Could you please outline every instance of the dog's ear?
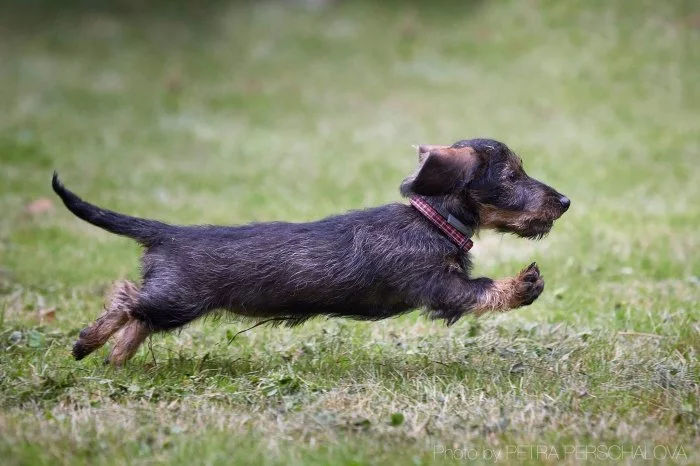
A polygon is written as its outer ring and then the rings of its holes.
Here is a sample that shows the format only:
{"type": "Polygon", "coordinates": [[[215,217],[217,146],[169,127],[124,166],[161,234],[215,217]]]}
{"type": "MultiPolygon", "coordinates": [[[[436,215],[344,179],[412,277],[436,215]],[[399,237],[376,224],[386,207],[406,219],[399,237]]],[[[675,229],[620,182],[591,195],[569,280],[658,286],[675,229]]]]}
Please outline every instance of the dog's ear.
{"type": "Polygon", "coordinates": [[[425,159],[431,151],[436,151],[448,149],[451,147],[448,145],[433,145],[421,144],[423,145],[414,146],[417,150],[417,152],[419,163],[423,163],[425,159]]]}
{"type": "Polygon", "coordinates": [[[480,163],[477,154],[471,147],[457,148],[452,148],[448,146],[426,146],[418,147],[420,165],[416,173],[405,179],[401,186],[401,192],[405,195],[412,193],[430,196],[449,194],[459,187],[467,184],[473,177],[480,163]]]}

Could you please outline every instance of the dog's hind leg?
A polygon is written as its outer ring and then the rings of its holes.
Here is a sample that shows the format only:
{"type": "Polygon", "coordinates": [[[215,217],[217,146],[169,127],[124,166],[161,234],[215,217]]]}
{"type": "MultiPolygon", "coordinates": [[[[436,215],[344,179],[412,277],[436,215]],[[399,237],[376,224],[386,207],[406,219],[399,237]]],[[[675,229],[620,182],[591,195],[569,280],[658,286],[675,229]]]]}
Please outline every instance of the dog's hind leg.
{"type": "Polygon", "coordinates": [[[147,324],[140,320],[131,318],[115,337],[114,345],[107,360],[111,364],[117,366],[121,366],[133,356],[143,342],[152,332],[147,324]]]}
{"type": "Polygon", "coordinates": [[[145,287],[141,289],[138,303],[130,309],[127,321],[114,339],[114,345],[108,358],[107,362],[115,366],[121,366],[134,356],[140,346],[148,336],[155,332],[165,332],[183,326],[200,316],[199,308],[190,308],[176,302],[166,302],[161,295],[148,294],[145,287]]]}
{"type": "Polygon", "coordinates": [[[107,296],[103,314],[91,325],[80,332],[78,340],[74,344],[72,352],[76,360],[82,359],[106,343],[108,339],[128,322],[130,309],[132,309],[136,304],[139,292],[138,288],[133,282],[127,281],[117,281],[112,287],[110,292],[107,296]]]}

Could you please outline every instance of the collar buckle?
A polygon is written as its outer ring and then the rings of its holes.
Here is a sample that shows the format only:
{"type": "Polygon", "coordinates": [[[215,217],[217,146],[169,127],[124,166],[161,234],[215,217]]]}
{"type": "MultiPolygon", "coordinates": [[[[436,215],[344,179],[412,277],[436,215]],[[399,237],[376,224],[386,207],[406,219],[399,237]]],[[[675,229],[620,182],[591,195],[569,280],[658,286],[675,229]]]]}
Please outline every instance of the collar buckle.
{"type": "Polygon", "coordinates": [[[449,214],[447,218],[447,222],[454,227],[464,235],[468,238],[467,239],[473,236],[473,230],[462,223],[458,218],[451,214],[449,214]]]}

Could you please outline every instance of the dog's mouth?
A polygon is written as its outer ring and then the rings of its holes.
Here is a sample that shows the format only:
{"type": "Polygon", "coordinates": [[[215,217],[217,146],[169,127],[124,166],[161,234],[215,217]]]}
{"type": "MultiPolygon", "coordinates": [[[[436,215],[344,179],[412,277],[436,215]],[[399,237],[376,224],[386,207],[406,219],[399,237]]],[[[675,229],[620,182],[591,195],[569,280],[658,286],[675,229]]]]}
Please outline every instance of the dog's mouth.
{"type": "Polygon", "coordinates": [[[559,206],[561,205],[552,206],[547,209],[541,210],[536,214],[525,217],[519,223],[520,229],[515,233],[522,237],[535,240],[540,239],[550,232],[553,226],[554,222],[564,214],[568,208],[568,201],[566,206],[559,206]]]}
{"type": "Polygon", "coordinates": [[[528,239],[540,239],[549,233],[552,228],[555,221],[562,216],[565,210],[556,208],[534,211],[519,211],[521,212],[501,210],[487,205],[483,205],[481,211],[481,226],[484,228],[490,228],[502,233],[510,233],[528,239]]]}
{"type": "Polygon", "coordinates": [[[511,233],[523,238],[537,240],[547,235],[553,226],[554,220],[550,219],[527,219],[526,221],[515,224],[500,224],[495,227],[496,231],[503,233],[511,233]]]}
{"type": "Polygon", "coordinates": [[[512,223],[502,223],[496,226],[496,230],[502,233],[511,233],[523,238],[535,240],[540,239],[549,233],[553,226],[555,219],[549,218],[539,218],[528,217],[519,219],[519,221],[512,223]]]}

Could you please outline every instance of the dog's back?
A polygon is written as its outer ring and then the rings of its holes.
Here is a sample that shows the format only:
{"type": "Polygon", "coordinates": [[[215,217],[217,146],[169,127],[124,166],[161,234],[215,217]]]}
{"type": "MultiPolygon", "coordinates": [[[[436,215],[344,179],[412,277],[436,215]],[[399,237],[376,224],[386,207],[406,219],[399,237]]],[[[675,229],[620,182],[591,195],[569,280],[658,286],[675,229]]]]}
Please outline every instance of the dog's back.
{"type": "Polygon", "coordinates": [[[159,321],[160,313],[153,313],[151,309],[166,299],[178,311],[171,314],[190,316],[221,308],[246,316],[260,318],[275,318],[288,324],[296,324],[317,315],[340,316],[363,319],[380,319],[410,310],[418,305],[406,290],[406,276],[426,272],[415,265],[416,255],[453,254],[449,241],[433,230],[409,207],[398,203],[327,218],[319,221],[299,224],[279,222],[257,224],[235,227],[201,226],[173,227],[170,236],[146,248],[143,260],[144,281],[142,291],[144,305],[155,301],[143,315],[155,328],[168,329],[182,325],[169,314],[159,321]],[[428,229],[420,243],[415,243],[416,229],[428,229]]]}

